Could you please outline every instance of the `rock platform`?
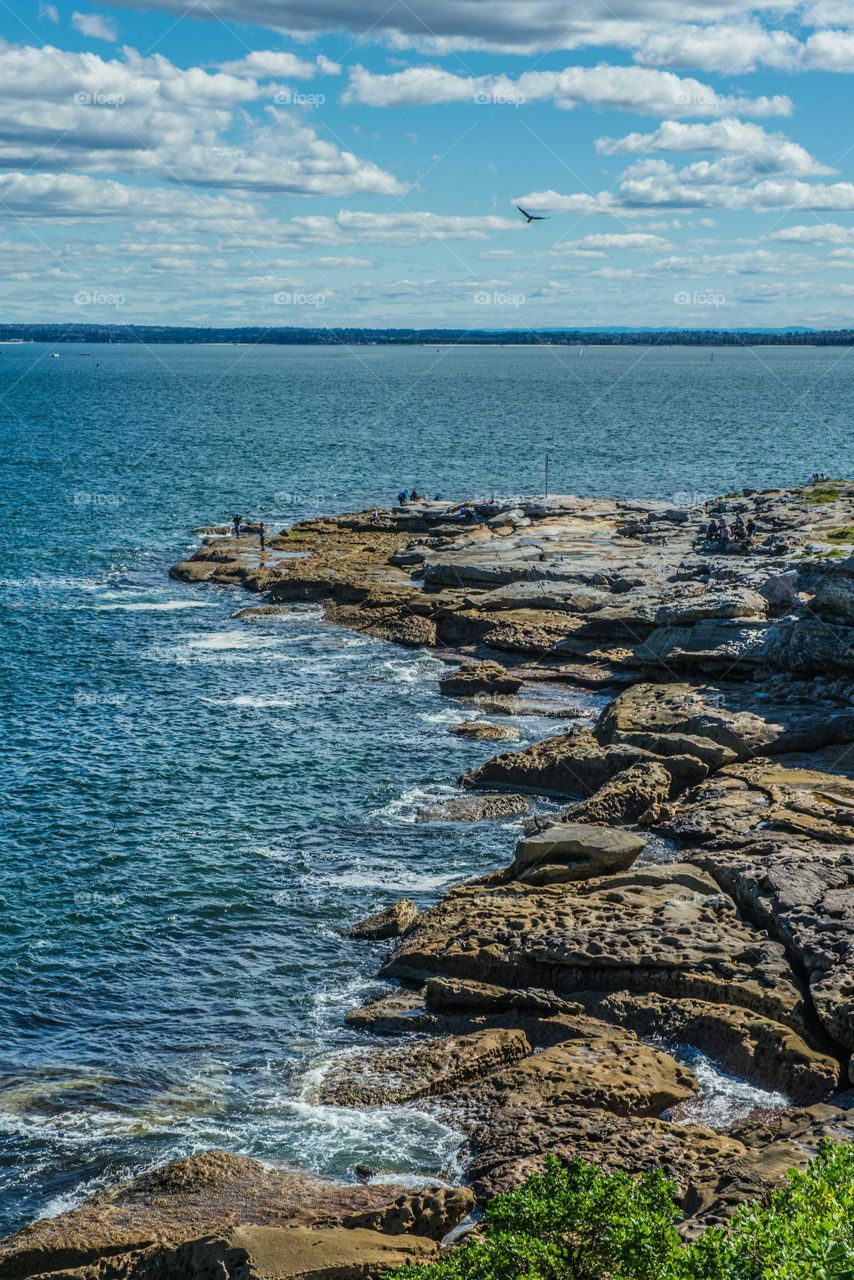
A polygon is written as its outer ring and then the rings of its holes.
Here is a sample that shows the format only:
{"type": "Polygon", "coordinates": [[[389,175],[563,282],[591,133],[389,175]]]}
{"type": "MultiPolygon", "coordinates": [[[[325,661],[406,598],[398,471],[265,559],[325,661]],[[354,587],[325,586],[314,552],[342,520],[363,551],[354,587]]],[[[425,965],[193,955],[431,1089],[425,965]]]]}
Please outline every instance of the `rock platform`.
{"type": "Polygon", "coordinates": [[[496,742],[496,754],[461,777],[459,794],[423,811],[423,821],[525,820],[516,848],[497,849],[492,873],[452,889],[420,915],[408,901],[353,925],[351,936],[374,946],[386,991],[347,1018],[366,1038],[362,1049],[327,1064],[315,1101],[354,1108],[408,1104],[429,1110],[461,1130],[465,1188],[338,1187],[217,1152],[179,1162],[0,1242],[0,1279],[139,1280],[151,1276],[371,1276],[405,1261],[427,1261],[474,1201],[516,1184],[550,1152],[632,1172],[661,1165],[676,1182],[687,1233],[719,1220],[808,1160],[824,1136],[854,1137],[854,483],[830,481],[794,489],[742,492],[692,507],[571,497],[514,499],[455,508],[428,502],[305,522],[269,538],[263,555],[254,538],[211,534],[172,573],[184,582],[238,585],[263,598],[240,613],[249,626],[270,622],[293,601],[320,601],[329,620],[405,646],[431,646],[448,664],[441,691],[460,706],[459,734],[496,742]],[[722,1123],[704,1123],[700,1062],[774,1095],[774,1100],[722,1123]],[[507,714],[549,716],[554,730],[524,749],[505,748],[507,714]],[[755,520],[755,534],[724,549],[706,537],[710,520],[755,520]],[[595,691],[604,706],[593,720],[579,719],[572,697],[595,691]],[[528,808],[537,795],[556,801],[548,815],[528,808]]]}

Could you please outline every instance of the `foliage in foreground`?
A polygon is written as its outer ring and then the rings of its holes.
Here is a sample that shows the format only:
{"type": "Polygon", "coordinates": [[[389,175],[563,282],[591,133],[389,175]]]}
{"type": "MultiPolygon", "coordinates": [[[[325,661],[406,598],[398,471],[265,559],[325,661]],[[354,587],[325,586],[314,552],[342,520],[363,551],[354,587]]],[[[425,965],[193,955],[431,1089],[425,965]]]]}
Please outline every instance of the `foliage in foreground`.
{"type": "Polygon", "coordinates": [[[399,1270],[393,1280],[854,1280],[854,1144],[826,1142],[805,1172],[790,1172],[788,1184],[772,1193],[766,1202],[742,1206],[725,1228],[712,1228],[686,1247],[674,1227],[681,1215],[675,1200],[675,1188],[659,1170],[634,1178],[624,1173],[608,1174],[577,1159],[566,1166],[548,1156],[543,1174],[531,1175],[519,1189],[494,1197],[486,1209],[483,1236],[471,1240],[433,1265],[399,1270]]]}

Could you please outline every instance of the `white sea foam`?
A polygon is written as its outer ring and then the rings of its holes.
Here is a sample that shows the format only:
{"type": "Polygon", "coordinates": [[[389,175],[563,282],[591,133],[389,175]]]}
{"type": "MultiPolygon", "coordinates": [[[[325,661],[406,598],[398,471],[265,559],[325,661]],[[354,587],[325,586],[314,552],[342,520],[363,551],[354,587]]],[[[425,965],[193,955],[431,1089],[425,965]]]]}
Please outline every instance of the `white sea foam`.
{"type": "Polygon", "coordinates": [[[791,1106],[791,1100],[785,1094],[760,1087],[738,1077],[727,1074],[704,1053],[692,1046],[680,1046],[671,1050],[674,1057],[691,1067],[698,1079],[699,1091],[695,1097],[664,1115],[680,1124],[704,1124],[713,1129],[725,1130],[744,1118],[754,1110],[775,1110],[791,1106]]]}
{"type": "Polygon", "coordinates": [[[208,609],[216,607],[215,603],[208,601],[170,600],[159,602],[145,601],[121,602],[96,605],[97,611],[169,612],[190,609],[208,609]]]}
{"type": "Polygon", "coordinates": [[[242,709],[285,709],[294,707],[296,703],[296,698],[274,694],[266,695],[253,695],[245,694],[227,698],[203,698],[202,701],[207,704],[220,707],[232,707],[242,709]]]}

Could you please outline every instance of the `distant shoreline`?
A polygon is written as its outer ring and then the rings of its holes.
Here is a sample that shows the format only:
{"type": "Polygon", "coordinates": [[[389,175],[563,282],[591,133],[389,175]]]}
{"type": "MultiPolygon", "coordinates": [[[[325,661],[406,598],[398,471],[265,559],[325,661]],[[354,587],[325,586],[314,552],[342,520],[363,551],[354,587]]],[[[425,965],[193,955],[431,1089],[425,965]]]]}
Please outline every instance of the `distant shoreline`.
{"type": "Polygon", "coordinates": [[[854,329],[832,330],[786,329],[775,330],[570,328],[537,330],[501,329],[496,330],[385,328],[210,327],[141,325],[55,324],[13,325],[0,325],[0,345],[29,343],[109,345],[122,343],[199,345],[426,346],[504,347],[573,346],[677,346],[728,347],[780,346],[854,346],[854,329]]]}

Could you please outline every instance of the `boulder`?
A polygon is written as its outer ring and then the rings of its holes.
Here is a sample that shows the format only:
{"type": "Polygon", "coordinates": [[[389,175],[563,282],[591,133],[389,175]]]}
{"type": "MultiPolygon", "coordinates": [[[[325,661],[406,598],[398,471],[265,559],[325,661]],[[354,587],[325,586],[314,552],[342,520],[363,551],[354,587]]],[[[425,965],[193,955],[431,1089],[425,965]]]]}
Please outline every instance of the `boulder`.
{"type": "Polygon", "coordinates": [[[812,604],[813,609],[823,616],[842,619],[850,625],[854,623],[854,556],[851,556],[823,575],[818,585],[812,604]]]}
{"type": "Polygon", "coordinates": [[[520,730],[516,726],[477,721],[466,721],[449,727],[448,732],[456,736],[463,737],[476,741],[505,740],[517,740],[520,736],[520,730]]]}
{"type": "Polygon", "coordinates": [[[679,754],[659,759],[650,751],[627,744],[601,746],[589,730],[579,729],[538,742],[524,751],[500,755],[468,771],[460,781],[466,788],[501,787],[517,791],[576,798],[588,797],[621,772],[636,764],[656,761],[665,769],[671,780],[671,791],[675,793],[702,780],[708,774],[708,767],[695,756],[679,754]]]}
{"type": "Polygon", "coordinates": [[[416,813],[416,822],[444,822],[448,821],[475,822],[485,820],[504,819],[524,815],[530,811],[531,803],[529,796],[507,794],[498,795],[468,796],[453,797],[423,808],[416,813]]]}
{"type": "Polygon", "coordinates": [[[791,681],[784,691],[715,683],[636,684],[620,693],[601,714],[595,729],[596,740],[605,745],[625,744],[641,747],[663,756],[687,753],[696,755],[713,769],[754,756],[821,748],[827,745],[854,740],[854,711],[828,708],[817,693],[814,681],[791,681]]]}
{"type": "MultiPolygon", "coordinates": [[[[564,809],[557,820],[563,823],[590,823],[607,825],[630,824],[648,825],[656,821],[667,804],[672,787],[671,776],[661,764],[651,761],[634,765],[618,773],[589,797],[564,809]]],[[[533,830],[544,830],[554,824],[555,819],[540,817],[532,820],[533,830]]]]}
{"type": "Polygon", "coordinates": [[[538,1109],[546,1105],[562,1112],[575,1108],[598,1109],[620,1115],[656,1115],[691,1098],[698,1091],[695,1074],[658,1048],[640,1043],[633,1035],[602,1025],[600,1033],[565,1039],[466,1087],[448,1100],[443,1112],[487,1115],[502,1107],[538,1109]]]}
{"type": "Polygon", "coordinates": [[[386,909],[369,915],[343,931],[345,936],[358,940],[373,941],[401,937],[407,932],[417,917],[418,909],[413,901],[403,898],[386,909]]]}
{"type": "Polygon", "coordinates": [[[348,1055],[333,1062],[317,1088],[315,1100],[321,1103],[357,1107],[384,1106],[442,1094],[530,1053],[531,1048],[522,1030],[491,1029],[469,1035],[427,1039],[389,1049],[377,1049],[348,1055]]]}
{"type": "Polygon", "coordinates": [[[780,940],[807,975],[814,1008],[828,1035],[847,1052],[854,1051],[854,851],[850,845],[817,847],[779,838],[746,844],[742,848],[699,850],[697,860],[734,899],[743,913],[780,940]]]}
{"type": "Polygon", "coordinates": [[[558,1015],[578,1014],[582,1011],[580,1005],[564,1000],[550,992],[534,989],[512,989],[469,980],[439,977],[428,980],[425,990],[425,1005],[430,1012],[449,1013],[467,1012],[480,1013],[501,1013],[512,1010],[548,1018],[558,1015]]]}
{"type": "Polygon", "coordinates": [[[562,822],[521,840],[517,846],[511,874],[514,878],[532,884],[545,884],[584,880],[627,869],[644,849],[646,843],[643,838],[619,828],[562,822]]]}
{"type": "Polygon", "coordinates": [[[575,992],[631,990],[737,1004],[803,1033],[804,994],[781,944],[739,916],[734,905],[709,874],[690,864],[668,864],[633,869],[595,880],[535,888],[513,881],[486,887],[476,884],[461,886],[447,894],[443,901],[423,914],[382,969],[384,976],[410,981],[425,981],[435,976],[469,979],[505,987],[546,989],[571,1000],[575,992]]]}
{"type": "Polygon", "coordinates": [[[716,590],[708,590],[699,596],[679,599],[660,606],[655,616],[655,625],[659,627],[682,626],[710,619],[764,618],[766,614],[766,600],[761,594],[746,587],[730,587],[716,590]]]}
{"type": "Polygon", "coordinates": [[[480,693],[503,694],[516,694],[524,682],[513,675],[500,663],[491,661],[464,664],[456,671],[442,676],[439,683],[440,691],[447,696],[470,697],[480,693]]]}

